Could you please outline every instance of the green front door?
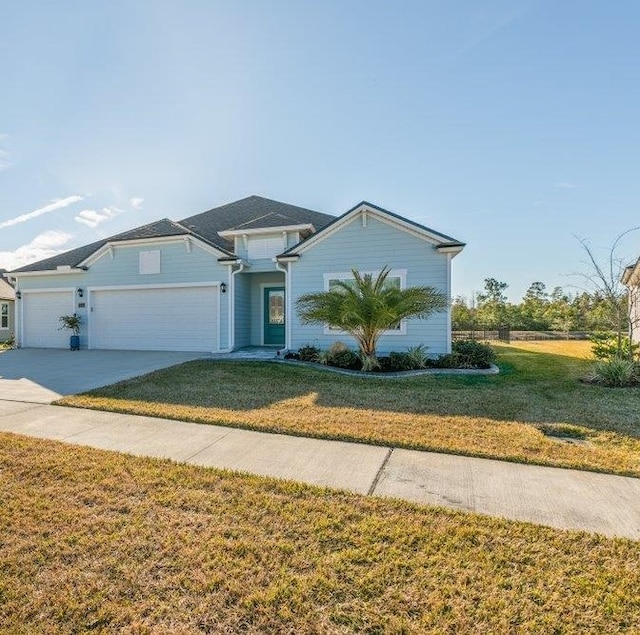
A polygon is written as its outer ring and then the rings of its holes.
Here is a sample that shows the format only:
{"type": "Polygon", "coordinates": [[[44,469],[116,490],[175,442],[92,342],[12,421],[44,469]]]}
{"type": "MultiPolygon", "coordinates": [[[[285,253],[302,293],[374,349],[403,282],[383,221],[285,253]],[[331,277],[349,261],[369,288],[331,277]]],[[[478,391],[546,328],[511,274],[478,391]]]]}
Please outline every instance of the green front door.
{"type": "Polygon", "coordinates": [[[268,287],[264,289],[264,345],[275,345],[283,347],[285,344],[285,291],[284,287],[268,287]]]}

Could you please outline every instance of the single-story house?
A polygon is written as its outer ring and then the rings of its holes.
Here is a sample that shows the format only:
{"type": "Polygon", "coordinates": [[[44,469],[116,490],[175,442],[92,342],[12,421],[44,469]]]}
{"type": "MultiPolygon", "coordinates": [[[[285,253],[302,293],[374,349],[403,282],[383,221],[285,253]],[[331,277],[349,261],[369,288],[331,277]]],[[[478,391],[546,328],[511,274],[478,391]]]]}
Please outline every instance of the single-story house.
{"type": "Polygon", "coordinates": [[[14,317],[15,301],[15,292],[13,287],[4,276],[6,270],[0,268],[0,342],[5,342],[14,338],[14,325],[15,321],[14,317]]]}
{"type": "Polygon", "coordinates": [[[624,283],[628,290],[629,306],[629,328],[632,341],[640,344],[640,257],[634,265],[629,266],[624,269],[621,281],[624,283]]]}
{"type": "MultiPolygon", "coordinates": [[[[387,266],[400,287],[430,285],[450,296],[451,259],[463,249],[464,243],[364,201],[338,217],[256,196],[251,196],[175,222],[166,218],[14,270],[10,274],[16,283],[17,311],[17,342],[20,347],[67,348],[70,333],[59,330],[59,316],[76,313],[82,319],[81,347],[92,349],[163,350],[225,352],[248,346],[272,346],[293,351],[307,343],[323,348],[338,340],[353,345],[348,335],[320,326],[303,324],[296,313],[295,302],[301,294],[329,289],[332,280],[351,278],[351,269],[375,273],[387,266]]],[[[433,355],[450,351],[450,311],[442,311],[425,320],[405,320],[381,338],[378,351],[403,350],[424,343],[433,355]]]]}

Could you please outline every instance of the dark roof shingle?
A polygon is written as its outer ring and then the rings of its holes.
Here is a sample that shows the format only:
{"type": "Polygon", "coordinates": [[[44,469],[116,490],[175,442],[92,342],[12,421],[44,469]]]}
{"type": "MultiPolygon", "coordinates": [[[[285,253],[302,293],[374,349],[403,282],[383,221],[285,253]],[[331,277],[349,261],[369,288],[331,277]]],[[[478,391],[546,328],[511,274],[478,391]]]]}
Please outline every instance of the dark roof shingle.
{"type": "Polygon", "coordinates": [[[253,228],[303,224],[311,224],[318,230],[334,220],[333,216],[257,196],[251,196],[187,218],[178,222],[164,219],[136,228],[19,268],[15,272],[54,270],[59,266],[68,266],[75,267],[108,242],[181,235],[195,235],[206,242],[231,255],[233,248],[233,243],[219,235],[220,231],[242,228],[253,228]]]}
{"type": "Polygon", "coordinates": [[[227,250],[234,248],[232,243],[219,235],[220,231],[304,224],[311,224],[318,230],[333,221],[335,217],[327,214],[253,195],[248,197],[207,211],[179,221],[181,225],[190,229],[215,245],[227,250]]]}
{"type": "Polygon", "coordinates": [[[16,269],[15,272],[23,272],[47,270],[55,270],[59,266],[76,266],[108,242],[113,242],[129,240],[190,234],[185,228],[167,219],[163,219],[92,243],[16,269]]]}

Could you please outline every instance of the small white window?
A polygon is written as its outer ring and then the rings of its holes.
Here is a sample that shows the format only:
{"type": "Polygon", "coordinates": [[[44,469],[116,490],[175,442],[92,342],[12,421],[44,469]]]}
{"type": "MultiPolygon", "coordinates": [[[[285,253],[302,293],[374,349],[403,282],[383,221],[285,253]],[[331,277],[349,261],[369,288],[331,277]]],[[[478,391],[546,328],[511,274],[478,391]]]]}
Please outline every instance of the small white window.
{"type": "Polygon", "coordinates": [[[0,329],[4,330],[8,330],[9,326],[9,303],[0,303],[0,329]]]}
{"type": "Polygon", "coordinates": [[[153,251],[141,251],[139,254],[139,274],[144,275],[157,274],[161,273],[160,258],[160,250],[155,250],[153,251]]]}
{"type": "MultiPolygon", "coordinates": [[[[384,283],[386,287],[394,287],[402,289],[406,289],[406,270],[391,270],[384,283]]],[[[325,288],[326,292],[334,287],[336,282],[339,281],[349,284],[354,283],[353,274],[351,272],[347,273],[324,274],[325,288]]],[[[386,331],[385,334],[390,335],[406,335],[406,320],[401,320],[392,328],[386,331]]],[[[325,334],[334,334],[341,333],[340,330],[326,326],[324,330],[325,334]]],[[[375,278],[380,272],[360,272],[363,274],[370,274],[375,278]]]]}
{"type": "Polygon", "coordinates": [[[284,244],[283,239],[280,235],[276,237],[250,237],[248,243],[248,257],[250,260],[272,258],[284,251],[284,244]]]}

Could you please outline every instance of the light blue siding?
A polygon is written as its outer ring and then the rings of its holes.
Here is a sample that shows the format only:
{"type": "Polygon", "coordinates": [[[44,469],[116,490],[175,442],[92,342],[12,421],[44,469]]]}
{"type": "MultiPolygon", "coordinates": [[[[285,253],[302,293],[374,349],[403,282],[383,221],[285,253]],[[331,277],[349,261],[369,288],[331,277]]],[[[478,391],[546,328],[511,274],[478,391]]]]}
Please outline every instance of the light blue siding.
{"type": "Polygon", "coordinates": [[[235,337],[234,348],[241,348],[251,345],[251,275],[240,273],[235,275],[234,286],[235,284],[235,337]]]}
{"type": "MultiPolygon", "coordinates": [[[[121,286],[206,283],[217,282],[228,282],[228,268],[217,263],[217,256],[193,244],[189,250],[183,241],[114,246],[113,250],[113,258],[107,253],[90,265],[87,271],[80,273],[21,277],[18,284],[21,289],[74,288],[82,288],[85,293],[82,299],[76,298],[77,303],[86,305],[88,297],[87,288],[121,286]],[[161,251],[161,273],[145,275],[139,273],[139,255],[141,251],[155,251],[161,251]]],[[[223,350],[229,346],[228,305],[230,294],[220,294],[220,346],[223,350]]],[[[77,311],[86,326],[86,307],[78,306],[77,311]]],[[[86,346],[86,333],[81,331],[81,344],[86,346]]],[[[184,319],[188,320],[189,316],[185,314],[184,319]]]]}
{"type": "Polygon", "coordinates": [[[275,269],[273,258],[299,242],[300,236],[298,232],[292,232],[286,232],[286,240],[283,240],[282,233],[278,232],[274,233],[254,234],[248,236],[249,243],[252,238],[272,238],[277,240],[281,243],[278,248],[273,254],[268,257],[262,258],[255,258],[249,259],[248,251],[245,247],[243,237],[235,237],[235,252],[238,257],[248,262],[253,272],[272,271],[275,269]]]}
{"type": "MultiPolygon", "coordinates": [[[[355,348],[355,341],[346,334],[325,334],[322,325],[302,325],[295,309],[295,298],[306,292],[324,291],[324,274],[349,272],[353,268],[363,271],[377,272],[386,266],[392,269],[407,270],[406,286],[429,285],[447,294],[449,290],[449,260],[446,255],[438,253],[432,244],[415,235],[368,215],[365,227],[360,216],[356,216],[354,220],[303,253],[297,261],[291,263],[291,286],[293,305],[293,315],[289,316],[291,328],[291,348],[296,349],[308,343],[326,349],[332,342],[341,341],[355,348]]],[[[449,311],[435,314],[427,320],[407,320],[406,334],[383,335],[378,346],[379,353],[405,350],[409,347],[423,344],[427,346],[430,356],[449,352],[450,346],[449,311]]]]}

